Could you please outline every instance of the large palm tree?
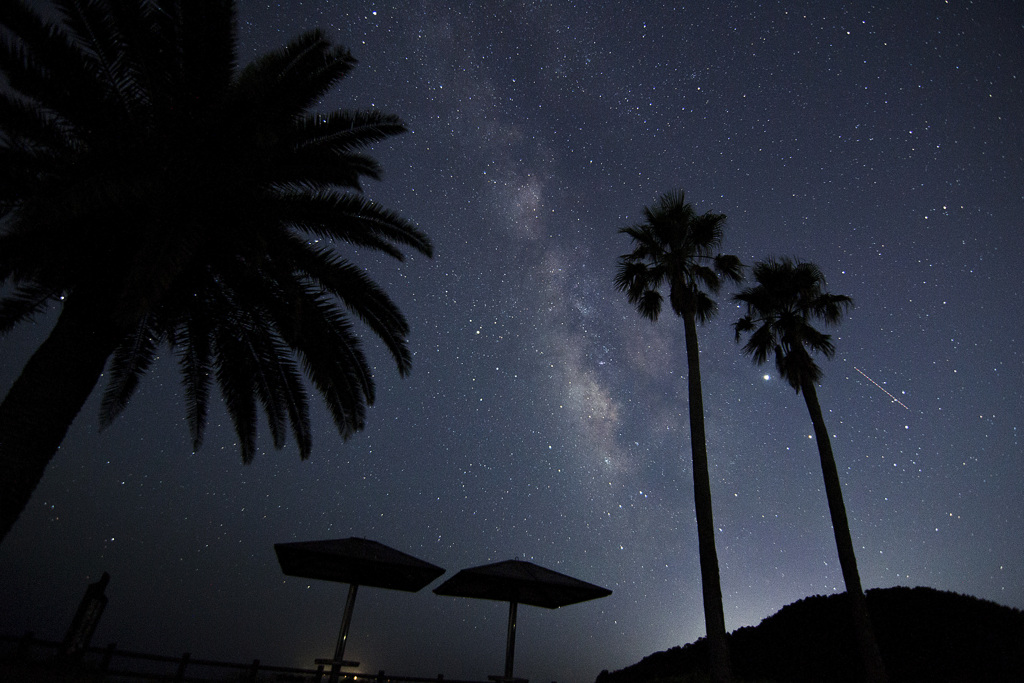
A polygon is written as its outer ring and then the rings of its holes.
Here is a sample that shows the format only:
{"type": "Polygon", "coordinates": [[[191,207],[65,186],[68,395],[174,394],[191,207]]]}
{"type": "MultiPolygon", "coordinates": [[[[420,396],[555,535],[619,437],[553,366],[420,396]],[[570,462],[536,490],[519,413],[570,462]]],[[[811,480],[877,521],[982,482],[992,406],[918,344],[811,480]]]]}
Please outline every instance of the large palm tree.
{"type": "Polygon", "coordinates": [[[737,342],[745,332],[750,335],[742,350],[759,366],[773,356],[780,375],[803,397],[810,415],[818,448],[830,514],[841,568],[852,612],[855,637],[864,668],[865,681],[886,681],[886,673],[871,626],[860,579],[839,478],[830,440],[815,388],[823,373],[810,354],[817,353],[831,359],[836,351],[831,336],[816,329],[812,323],[818,320],[826,326],[836,326],[854,302],[849,296],[827,293],[824,275],[815,264],[784,259],[761,261],[753,267],[754,284],[736,295],[734,299],[746,305],[746,314],[734,325],[737,342]]]}
{"type": "Polygon", "coordinates": [[[716,547],[705,432],[697,331],[697,322],[707,322],[715,314],[717,306],[711,295],[719,291],[723,278],[740,281],[742,267],[737,256],[717,254],[722,242],[725,215],[708,212],[697,214],[681,190],[664,194],[653,207],[644,207],[644,222],[619,230],[632,239],[633,251],[620,257],[615,283],[643,317],[656,322],[661,311],[664,298],[661,290],[667,286],[671,311],[683,319],[688,369],[688,399],[694,491],[704,608],[712,681],[729,681],[731,677],[716,547]]]}
{"type": "Polygon", "coordinates": [[[343,438],[364,427],[366,407],[374,401],[374,382],[352,318],[363,323],[387,346],[402,376],[410,370],[407,321],[385,292],[344,255],[346,245],[403,259],[403,246],[430,256],[431,242],[413,224],[361,195],[361,178],[379,179],[379,165],[363,151],[367,145],[405,131],[398,117],[374,111],[310,111],[354,67],[355,58],[314,30],[238,69],[235,8],[232,0],[53,0],[62,22],[50,25],[24,0],[0,1],[0,71],[6,79],[0,98],[0,334],[56,305],[59,310],[52,332],[31,357],[0,406],[0,541],[18,517],[69,427],[107,368],[100,423],[107,424],[123,409],[162,345],[171,345],[180,360],[191,435],[197,449],[202,439],[211,385],[215,379],[238,434],[243,462],[255,455],[259,405],[264,410],[274,445],[283,446],[290,426],[302,458],[310,454],[311,438],[304,374],[323,397],[343,438]]]}

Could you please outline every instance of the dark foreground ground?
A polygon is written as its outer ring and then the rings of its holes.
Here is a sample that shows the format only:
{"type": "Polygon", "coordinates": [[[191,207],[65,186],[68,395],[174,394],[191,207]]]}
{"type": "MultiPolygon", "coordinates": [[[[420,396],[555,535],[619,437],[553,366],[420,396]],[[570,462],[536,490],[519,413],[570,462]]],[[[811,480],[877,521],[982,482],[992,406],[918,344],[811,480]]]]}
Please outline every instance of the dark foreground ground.
{"type": "MultiPolygon", "coordinates": [[[[1024,682],[1024,612],[968,596],[926,588],[896,588],[868,590],[867,601],[876,635],[892,683],[913,682],[1024,682]]],[[[758,625],[739,629],[728,636],[735,680],[747,682],[799,682],[846,683],[860,680],[860,667],[851,645],[852,637],[844,594],[810,597],[787,606],[758,625]]],[[[707,680],[705,641],[701,641],[650,655],[634,665],[615,672],[602,672],[595,683],[695,683],[707,680]]]]}
{"type": "MultiPolygon", "coordinates": [[[[899,588],[868,590],[867,601],[878,640],[892,683],[918,682],[941,683],[966,682],[991,683],[1024,682],[1024,612],[968,596],[926,588],[899,588]]],[[[844,594],[806,598],[783,608],[756,626],[739,629],[728,637],[736,683],[768,683],[799,682],[846,683],[860,680],[858,659],[850,646],[852,638],[844,594]]],[[[595,683],[702,683],[708,680],[704,639],[649,656],[634,665],[615,672],[602,672],[595,683]]],[[[30,663],[16,656],[0,657],[0,683],[21,682],[98,683],[102,681],[127,683],[143,678],[99,675],[92,667],[58,666],[59,661],[30,663]]],[[[252,673],[226,673],[212,678],[188,676],[177,679],[171,670],[144,680],[252,681],[252,673]]],[[[317,677],[259,672],[256,681],[312,681],[317,677]]]]}

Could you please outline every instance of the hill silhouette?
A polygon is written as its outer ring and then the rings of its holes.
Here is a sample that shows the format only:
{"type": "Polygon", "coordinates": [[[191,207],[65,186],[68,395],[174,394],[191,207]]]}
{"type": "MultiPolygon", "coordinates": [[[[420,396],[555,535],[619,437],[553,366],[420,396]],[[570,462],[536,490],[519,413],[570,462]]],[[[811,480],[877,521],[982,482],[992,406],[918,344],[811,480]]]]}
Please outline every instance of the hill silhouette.
{"type": "MultiPolygon", "coordinates": [[[[891,682],[1024,681],[1024,612],[969,596],[922,587],[897,587],[867,591],[867,604],[891,682]]],[[[742,681],[849,682],[861,680],[844,594],[806,598],[788,605],[756,626],[741,628],[730,634],[728,640],[735,678],[742,681]]],[[[706,642],[703,638],[693,643],[650,655],[638,663],[614,672],[602,671],[595,683],[687,683],[707,680],[706,642]]]]}

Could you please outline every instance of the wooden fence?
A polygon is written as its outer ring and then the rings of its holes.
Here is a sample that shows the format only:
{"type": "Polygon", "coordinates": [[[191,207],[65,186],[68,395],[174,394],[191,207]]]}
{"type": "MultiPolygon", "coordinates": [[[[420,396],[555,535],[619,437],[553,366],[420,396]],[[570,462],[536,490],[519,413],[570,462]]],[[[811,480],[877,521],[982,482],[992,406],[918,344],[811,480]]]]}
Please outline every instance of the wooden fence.
{"type": "MultiPolygon", "coordinates": [[[[58,681],[72,683],[124,683],[128,681],[165,681],[207,683],[214,681],[274,681],[300,683],[320,683],[330,679],[330,671],[325,671],[323,665],[310,669],[265,665],[258,658],[248,663],[235,663],[194,658],[187,652],[177,657],[121,650],[112,643],[103,648],[91,647],[70,659],[60,655],[62,643],[38,639],[30,631],[19,637],[0,635],[0,679],[15,681],[58,681]]],[[[382,683],[476,683],[480,682],[444,678],[441,674],[434,678],[389,675],[382,670],[375,674],[346,672],[340,673],[340,679],[347,682],[382,683]]]]}

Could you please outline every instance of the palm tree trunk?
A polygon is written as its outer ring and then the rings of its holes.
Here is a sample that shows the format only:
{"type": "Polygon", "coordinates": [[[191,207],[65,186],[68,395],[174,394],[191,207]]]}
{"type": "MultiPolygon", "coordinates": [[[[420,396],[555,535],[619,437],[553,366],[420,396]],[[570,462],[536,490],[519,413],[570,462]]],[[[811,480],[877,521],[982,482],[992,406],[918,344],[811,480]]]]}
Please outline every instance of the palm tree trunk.
{"type": "Polygon", "coordinates": [[[688,367],[688,400],[693,468],[694,492],[703,598],[711,677],[712,683],[726,683],[731,680],[731,668],[726,639],[726,631],[718,561],[715,543],[712,501],[706,444],[698,343],[695,318],[692,312],[684,316],[685,337],[688,367]]]}
{"type": "Polygon", "coordinates": [[[92,303],[96,297],[70,297],[66,300],[53,330],[28,361],[0,406],[0,544],[6,536],[27,504],[51,459],[58,449],[71,424],[95,386],[119,338],[112,325],[102,323],[109,315],[102,307],[103,301],[92,303]]]}
{"type": "Polygon", "coordinates": [[[864,669],[865,681],[883,682],[888,680],[884,665],[871,624],[859,575],[838,473],[829,437],[813,382],[805,378],[801,383],[801,390],[810,414],[818,447],[828,504],[841,568],[852,613],[854,632],[864,669]]]}

